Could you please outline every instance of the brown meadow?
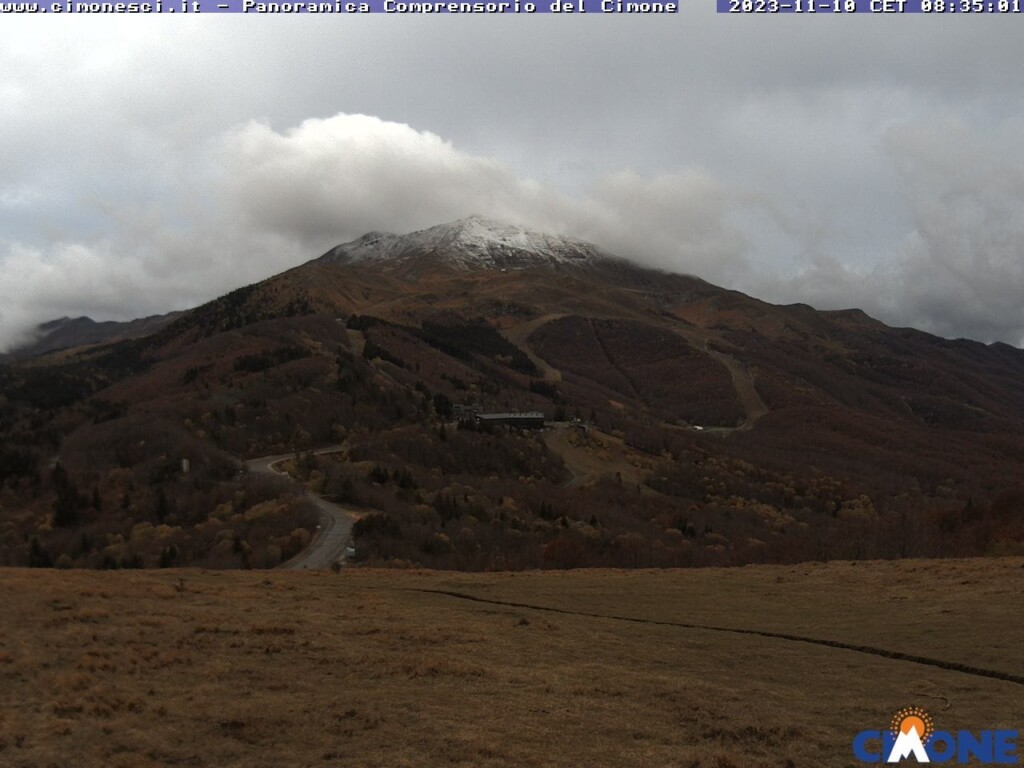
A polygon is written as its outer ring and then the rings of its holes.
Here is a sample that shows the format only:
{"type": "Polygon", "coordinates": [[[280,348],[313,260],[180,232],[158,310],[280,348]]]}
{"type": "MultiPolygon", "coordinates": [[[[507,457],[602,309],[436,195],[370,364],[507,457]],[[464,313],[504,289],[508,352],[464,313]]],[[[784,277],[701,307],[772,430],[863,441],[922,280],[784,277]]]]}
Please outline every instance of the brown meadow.
{"type": "Polygon", "coordinates": [[[1024,721],[1024,623],[1020,610],[1024,560],[1009,559],[840,563],[696,570],[536,572],[498,575],[356,569],[333,573],[170,571],[152,572],[0,571],[4,605],[0,632],[0,764],[13,767],[78,766],[682,766],[689,768],[855,766],[849,742],[857,730],[885,727],[896,709],[914,704],[928,709],[941,729],[1019,728],[1024,721]],[[798,638],[868,648],[861,650],[803,642],[798,638]]]}

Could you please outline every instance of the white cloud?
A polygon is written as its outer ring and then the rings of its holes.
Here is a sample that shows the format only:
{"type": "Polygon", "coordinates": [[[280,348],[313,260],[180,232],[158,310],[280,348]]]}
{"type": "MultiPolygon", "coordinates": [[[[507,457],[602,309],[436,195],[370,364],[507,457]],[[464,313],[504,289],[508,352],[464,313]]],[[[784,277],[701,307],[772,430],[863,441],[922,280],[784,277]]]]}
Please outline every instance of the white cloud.
{"type": "Polygon", "coordinates": [[[897,191],[909,214],[905,233],[890,242],[882,259],[872,266],[859,268],[829,255],[815,254],[789,279],[755,278],[755,289],[778,300],[806,301],[822,308],[860,307],[891,324],[910,326],[948,337],[964,336],[985,341],[1001,340],[1018,345],[1024,344],[1024,268],[1024,219],[1024,162],[1017,153],[1007,151],[1022,133],[1024,122],[1011,118],[981,131],[954,114],[927,121],[911,121],[890,128],[883,141],[898,178],[897,191]]]}
{"type": "Polygon", "coordinates": [[[257,120],[227,131],[199,151],[190,147],[175,158],[182,167],[199,155],[206,165],[199,175],[210,186],[195,191],[187,181],[174,185],[175,196],[164,204],[123,202],[103,208],[106,237],[85,242],[58,242],[43,250],[15,242],[7,245],[0,299],[6,307],[0,343],[9,344],[23,337],[31,325],[66,313],[121,319],[188,306],[295,265],[370,230],[410,231],[475,213],[582,236],[645,262],[720,279],[741,263],[744,238],[727,222],[732,193],[703,174],[686,171],[648,179],[628,170],[598,180],[587,195],[574,197],[516,174],[512,168],[496,160],[463,152],[437,135],[370,116],[341,114],[325,119],[310,119],[282,133],[257,120]]]}
{"type": "Polygon", "coordinates": [[[520,177],[509,165],[460,151],[437,135],[364,115],[337,115],[328,119],[308,119],[296,128],[280,134],[263,123],[252,122],[225,137],[228,194],[252,226],[261,226],[321,250],[371,230],[410,231],[476,213],[592,239],[615,251],[653,264],[723,277],[726,268],[735,265],[745,243],[726,221],[732,193],[704,174],[686,171],[647,178],[628,170],[598,178],[579,196],[570,196],[544,184],[520,177]]]}
{"type": "Polygon", "coordinates": [[[674,25],[655,18],[401,18],[275,19],[273,26],[213,15],[177,19],[96,17],[6,20],[0,33],[0,347],[36,321],[78,312],[117,318],[181,308],[294,265],[368,229],[407,231],[476,212],[584,237],[650,263],[686,271],[774,300],[863,307],[888,322],[914,325],[945,334],[1019,342],[1022,336],[1019,213],[1022,193],[1018,146],[1024,115],[1018,33],[1001,18],[936,18],[926,25],[879,17],[741,18],[691,3],[674,25]]]}

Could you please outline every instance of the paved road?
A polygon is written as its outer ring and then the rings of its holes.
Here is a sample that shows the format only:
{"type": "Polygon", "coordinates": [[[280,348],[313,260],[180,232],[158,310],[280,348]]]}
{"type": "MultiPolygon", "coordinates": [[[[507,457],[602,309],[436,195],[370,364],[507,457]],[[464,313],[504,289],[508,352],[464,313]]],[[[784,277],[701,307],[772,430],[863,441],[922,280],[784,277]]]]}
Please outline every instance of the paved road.
{"type": "MultiPolygon", "coordinates": [[[[306,491],[306,495],[316,506],[319,512],[319,530],[309,546],[300,554],[279,566],[285,569],[299,570],[306,569],[329,569],[333,563],[343,561],[346,547],[350,540],[353,521],[351,511],[342,506],[326,500],[314,493],[306,491]]],[[[253,459],[245,462],[245,467],[250,474],[269,474],[287,477],[287,474],[277,469],[275,465],[282,461],[294,458],[294,453],[290,453],[253,459]]],[[[346,446],[338,445],[315,450],[314,455],[320,455],[342,451],[346,446]]]]}

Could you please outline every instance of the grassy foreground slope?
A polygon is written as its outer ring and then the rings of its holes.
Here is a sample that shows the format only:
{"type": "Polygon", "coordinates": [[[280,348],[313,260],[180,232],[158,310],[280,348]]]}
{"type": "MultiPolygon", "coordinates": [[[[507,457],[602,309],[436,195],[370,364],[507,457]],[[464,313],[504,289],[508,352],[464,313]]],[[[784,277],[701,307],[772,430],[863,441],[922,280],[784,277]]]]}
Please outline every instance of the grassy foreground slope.
{"type": "Polygon", "coordinates": [[[471,574],[358,570],[332,573],[163,571],[113,572],[0,570],[0,764],[7,766],[666,766],[697,768],[855,766],[849,742],[858,730],[883,728],[897,709],[917,704],[930,711],[939,730],[1024,728],[1024,559],[916,561],[677,571],[604,571],[471,574]],[[779,637],[774,633],[927,658],[932,664],[779,637]]]}

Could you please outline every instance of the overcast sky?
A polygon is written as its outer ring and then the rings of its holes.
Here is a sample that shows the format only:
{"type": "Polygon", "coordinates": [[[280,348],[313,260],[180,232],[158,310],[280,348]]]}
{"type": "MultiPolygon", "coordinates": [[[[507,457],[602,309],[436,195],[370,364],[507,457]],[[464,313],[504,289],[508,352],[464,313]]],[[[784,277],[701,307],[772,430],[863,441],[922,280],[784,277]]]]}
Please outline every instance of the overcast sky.
{"type": "Polygon", "coordinates": [[[64,315],[118,320],[186,308],[308,260],[371,229],[405,232],[476,213],[586,238],[638,261],[688,273],[776,302],[804,302],[820,308],[861,307],[888,323],[987,341],[1024,342],[1024,18],[991,16],[735,16],[714,14],[714,0],[688,0],[678,16],[365,16],[5,16],[0,27],[0,349],[39,322],[64,315]]]}

